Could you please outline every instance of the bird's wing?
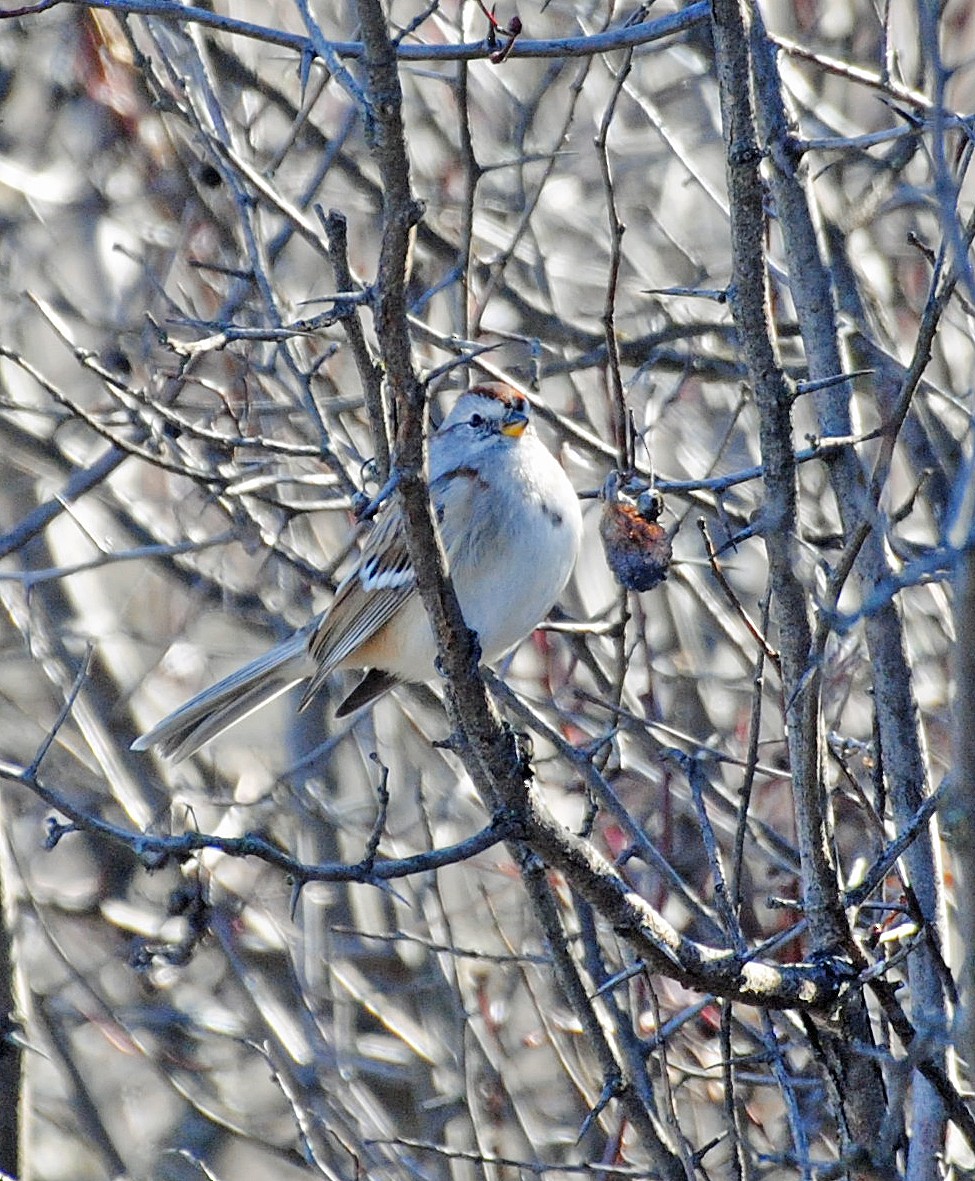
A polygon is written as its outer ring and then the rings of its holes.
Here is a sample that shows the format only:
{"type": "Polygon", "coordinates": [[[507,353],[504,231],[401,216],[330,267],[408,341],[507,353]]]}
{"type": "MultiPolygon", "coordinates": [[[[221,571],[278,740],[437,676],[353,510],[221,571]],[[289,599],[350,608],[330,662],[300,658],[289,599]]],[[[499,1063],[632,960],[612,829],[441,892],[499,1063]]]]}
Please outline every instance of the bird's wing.
{"type": "Polygon", "coordinates": [[[366,642],[373,638],[416,592],[414,572],[408,556],[398,508],[392,506],[377,522],[368,537],[355,567],[340,585],[335,598],[310,641],[309,652],[318,666],[304,696],[305,703],[311,698],[329,674],[366,642]]]}
{"type": "MultiPolygon", "coordinates": [[[[397,505],[390,505],[380,516],[368,536],[355,567],[339,586],[334,601],[316,629],[309,646],[309,652],[318,667],[302,698],[302,708],[310,701],[329,674],[375,636],[417,593],[414,571],[407,551],[401,511],[397,505]]],[[[462,466],[443,473],[431,483],[430,492],[449,568],[453,566],[459,550],[479,543],[468,528],[457,527],[472,520],[472,499],[486,484],[473,469],[462,466]]]]}

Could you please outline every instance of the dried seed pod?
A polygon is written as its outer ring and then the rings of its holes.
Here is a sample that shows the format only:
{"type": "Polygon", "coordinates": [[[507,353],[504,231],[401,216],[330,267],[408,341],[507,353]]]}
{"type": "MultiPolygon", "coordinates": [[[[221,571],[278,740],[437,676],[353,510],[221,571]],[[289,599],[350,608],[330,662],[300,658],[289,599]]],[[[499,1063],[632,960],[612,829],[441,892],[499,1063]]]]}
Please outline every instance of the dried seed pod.
{"type": "Polygon", "coordinates": [[[602,490],[603,506],[600,524],[600,532],[608,565],[619,583],[625,588],[641,592],[652,589],[666,578],[672,555],[671,537],[657,521],[663,510],[663,498],[646,480],[632,474],[623,477],[616,471],[607,478],[602,490]]]}

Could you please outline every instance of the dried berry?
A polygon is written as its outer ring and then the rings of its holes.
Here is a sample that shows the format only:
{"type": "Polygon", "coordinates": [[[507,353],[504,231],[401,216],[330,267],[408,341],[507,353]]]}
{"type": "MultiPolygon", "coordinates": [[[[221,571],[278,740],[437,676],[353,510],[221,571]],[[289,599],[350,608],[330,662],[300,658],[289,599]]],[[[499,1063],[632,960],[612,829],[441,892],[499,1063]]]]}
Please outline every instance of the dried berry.
{"type": "Polygon", "coordinates": [[[602,493],[604,503],[600,523],[600,532],[608,565],[619,583],[627,589],[638,591],[650,590],[666,578],[672,555],[671,537],[657,521],[663,510],[663,498],[645,479],[631,475],[624,478],[614,471],[606,480],[602,493]]]}

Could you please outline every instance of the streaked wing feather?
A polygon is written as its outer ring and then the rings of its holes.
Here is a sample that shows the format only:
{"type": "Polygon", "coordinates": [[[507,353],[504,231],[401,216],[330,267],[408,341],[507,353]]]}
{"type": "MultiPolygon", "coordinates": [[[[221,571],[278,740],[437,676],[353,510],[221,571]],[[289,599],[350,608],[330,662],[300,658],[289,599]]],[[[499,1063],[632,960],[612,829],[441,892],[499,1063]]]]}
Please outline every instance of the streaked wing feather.
{"type": "Polygon", "coordinates": [[[354,569],[338,588],[334,601],[311,641],[309,650],[318,667],[304,695],[303,704],[307,703],[331,672],[376,634],[403,606],[415,592],[415,579],[400,525],[400,513],[392,507],[378,522],[369,535],[354,569]]]}

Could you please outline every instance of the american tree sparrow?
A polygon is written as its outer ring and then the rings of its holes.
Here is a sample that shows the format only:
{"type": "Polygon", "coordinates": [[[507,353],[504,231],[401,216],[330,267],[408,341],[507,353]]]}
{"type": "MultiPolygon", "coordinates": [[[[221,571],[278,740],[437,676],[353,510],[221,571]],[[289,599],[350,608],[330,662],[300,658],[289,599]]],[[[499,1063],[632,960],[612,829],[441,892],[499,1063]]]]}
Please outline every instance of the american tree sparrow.
{"type": "MultiPolygon", "coordinates": [[[[579,552],[582,524],[578,500],[564,471],[535,434],[527,399],[506,385],[479,386],[461,396],[429,443],[429,488],[451,576],[467,626],[477,632],[484,661],[492,662],[514,647],[547,615],[570,576],[579,552]]],[[[370,703],[399,682],[432,680],[437,649],[408,557],[400,511],[392,501],[380,512],[352,571],[343,579],[329,608],[284,642],[184,704],[132,744],[137,751],[157,746],[163,755],[178,761],[292,686],[306,683],[299,709],[307,707],[326,678],[336,670],[364,668],[367,674],[336,710],[339,717],[370,703]]]]}

